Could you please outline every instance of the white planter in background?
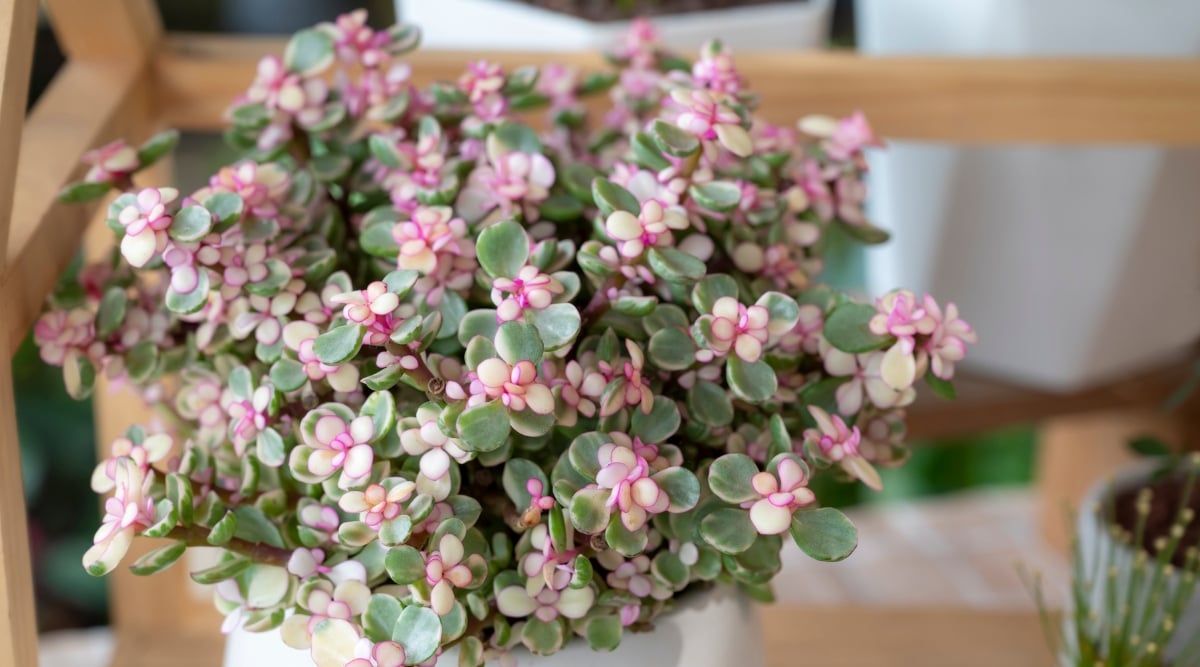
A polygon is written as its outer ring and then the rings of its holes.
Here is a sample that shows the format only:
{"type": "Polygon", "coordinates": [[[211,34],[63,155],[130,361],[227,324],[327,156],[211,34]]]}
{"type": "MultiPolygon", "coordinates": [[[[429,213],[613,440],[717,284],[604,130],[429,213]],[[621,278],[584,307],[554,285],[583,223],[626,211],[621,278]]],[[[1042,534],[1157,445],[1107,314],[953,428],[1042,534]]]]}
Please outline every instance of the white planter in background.
{"type": "MultiPolygon", "coordinates": [[[[967,367],[1048,389],[1065,390],[1109,380],[1170,358],[1200,335],[1200,151],[1138,146],[1053,147],[1025,145],[981,148],[891,141],[888,150],[874,158],[871,182],[875,221],[896,234],[894,240],[868,257],[869,285],[875,293],[900,284],[956,303],[981,336],[969,356],[967,367]]],[[[857,7],[859,48],[868,54],[959,56],[1190,56],[1200,54],[1200,1],[1182,0],[859,0],[857,7]]]]}
{"type": "MultiPolygon", "coordinates": [[[[655,630],[648,633],[626,633],[616,651],[609,653],[593,652],[583,640],[575,639],[554,656],[537,657],[523,651],[517,653],[519,667],[611,667],[617,665],[642,667],[766,667],[757,607],[730,587],[719,587],[712,590],[684,596],[674,610],[655,619],[655,630]]],[[[289,648],[281,642],[278,631],[250,633],[239,630],[231,634],[226,643],[224,667],[313,667],[308,652],[289,648]]],[[[437,667],[456,667],[458,663],[457,651],[451,650],[439,658],[437,667]]]]}
{"type": "MultiPolygon", "coordinates": [[[[423,34],[422,42],[426,47],[441,49],[539,51],[601,50],[611,46],[629,27],[629,21],[594,22],[505,0],[396,0],[397,15],[401,20],[420,26],[423,34]]],[[[656,17],[652,19],[666,44],[681,51],[690,52],[717,36],[736,53],[742,51],[821,48],[828,39],[832,0],[814,0],[799,2],[792,0],[760,5],[656,17]]]]}
{"type": "MultiPolygon", "coordinates": [[[[1077,523],[1077,533],[1086,572],[1106,572],[1111,564],[1107,559],[1109,553],[1117,553],[1114,562],[1119,569],[1128,570],[1132,555],[1127,547],[1113,544],[1113,539],[1102,519],[1091,510],[1099,504],[1106,504],[1111,495],[1118,492],[1143,486],[1147,483],[1154,469],[1155,462],[1136,462],[1110,480],[1099,481],[1088,492],[1081,503],[1077,523]]],[[[1190,641],[1200,633],[1200,590],[1198,588],[1176,622],[1176,629],[1163,654],[1166,664],[1173,664],[1190,641]]],[[[1092,588],[1092,605],[1101,605],[1107,593],[1107,579],[1100,576],[1092,588]]],[[[1174,592],[1181,583],[1180,575],[1176,574],[1167,579],[1165,589],[1174,592]]],[[[1069,616],[1064,619],[1065,624],[1070,622],[1069,616]]]]}

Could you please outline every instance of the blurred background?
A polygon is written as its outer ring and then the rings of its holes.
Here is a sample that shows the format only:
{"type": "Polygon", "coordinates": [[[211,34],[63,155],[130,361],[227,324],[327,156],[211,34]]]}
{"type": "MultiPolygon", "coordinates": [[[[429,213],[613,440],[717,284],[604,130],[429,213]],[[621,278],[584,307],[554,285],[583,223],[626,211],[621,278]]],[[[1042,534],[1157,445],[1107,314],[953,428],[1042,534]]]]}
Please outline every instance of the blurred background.
{"type": "MultiPolygon", "coordinates": [[[[1142,147],[1055,148],[1035,146],[974,148],[903,142],[874,159],[872,218],[901,240],[870,252],[844,242],[832,252],[825,280],[869,294],[899,284],[956,302],[981,334],[973,371],[1052,396],[1080,392],[1173,363],[1200,332],[1200,307],[1179,308],[1178,303],[1200,304],[1200,229],[1193,212],[1200,209],[1200,152],[1142,147]]],[[[359,2],[335,0],[160,0],[167,30],[288,33],[360,6],[369,7],[373,25],[388,25],[399,11],[426,30],[428,44],[448,48],[531,48],[531,31],[545,49],[601,47],[616,29],[603,23],[641,14],[656,14],[669,43],[691,49],[703,35],[722,34],[735,49],[836,48],[883,54],[984,55],[1194,55],[1200,52],[1200,3],[1163,0],[1153,8],[1111,0],[750,0],[410,0],[359,2]],[[737,20],[702,21],[707,11],[745,9],[737,20]],[[549,23],[532,28],[532,9],[549,23]],[[568,24],[562,11],[585,18],[568,24]]],[[[858,554],[825,577],[780,581],[781,598],[795,600],[903,605],[961,603],[982,608],[1030,608],[1013,570],[1019,559],[1061,577],[1063,537],[1034,520],[1047,512],[1062,529],[1057,500],[1048,503],[1034,486],[1035,476],[1080,463],[1078,430],[1061,438],[1031,423],[934,441],[913,441],[912,459],[902,468],[884,471],[885,492],[876,495],[859,486],[817,489],[818,496],[839,507],[853,507],[864,538],[858,554]]],[[[105,582],[87,576],[77,564],[95,529],[94,498],[87,485],[95,459],[90,405],[67,398],[58,369],[45,368],[27,339],[14,363],[25,484],[35,553],[39,625],[44,631],[106,623],[105,582]]],[[[177,161],[181,186],[197,185],[229,158],[218,137],[188,135],[177,161]]],[[[1106,448],[1088,441],[1090,459],[1123,460],[1123,435],[1154,427],[1154,418],[1138,417],[1103,431],[1106,448]]],[[[47,25],[38,34],[32,99],[63,61],[47,25]]]]}

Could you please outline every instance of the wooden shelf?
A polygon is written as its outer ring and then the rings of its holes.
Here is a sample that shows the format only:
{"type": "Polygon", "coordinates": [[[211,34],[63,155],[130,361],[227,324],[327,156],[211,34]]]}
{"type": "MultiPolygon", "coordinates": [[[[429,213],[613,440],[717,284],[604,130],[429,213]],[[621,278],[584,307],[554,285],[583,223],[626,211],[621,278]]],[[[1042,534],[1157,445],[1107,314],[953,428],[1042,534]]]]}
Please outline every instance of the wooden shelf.
{"type": "MultiPolygon", "coordinates": [[[[833,667],[1050,667],[1052,660],[1036,616],[1032,613],[975,611],[960,609],[883,609],[877,608],[772,606],[761,609],[769,667],[795,667],[799,665],[833,667]]],[[[112,667],[220,667],[224,639],[216,635],[126,635],[119,640],[112,667]]]]}

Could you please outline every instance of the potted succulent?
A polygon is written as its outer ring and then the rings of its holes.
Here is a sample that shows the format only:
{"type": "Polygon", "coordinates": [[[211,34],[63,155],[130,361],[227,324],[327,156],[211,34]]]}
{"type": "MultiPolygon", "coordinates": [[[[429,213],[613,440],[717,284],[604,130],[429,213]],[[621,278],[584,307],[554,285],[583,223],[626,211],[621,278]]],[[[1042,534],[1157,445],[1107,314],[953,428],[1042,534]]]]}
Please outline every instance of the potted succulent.
{"type": "Polygon", "coordinates": [[[652,16],[664,42],[672,48],[694,50],[718,33],[727,47],[738,51],[824,48],[829,35],[834,0],[576,0],[396,0],[397,15],[403,20],[422,26],[425,43],[432,48],[460,49],[573,51],[603,49],[631,29],[638,17],[652,16]]]}
{"type": "Polygon", "coordinates": [[[44,360],[61,366],[71,394],[85,397],[100,373],[139,389],[160,415],[154,424],[132,426],[95,470],[93,487],[110,498],[84,566],[98,576],[116,567],[137,534],[170,541],[131,565],[137,575],[163,571],[193,546],[220,547],[220,558],[190,576],[209,585],[233,635],[228,664],[406,665],[512,659],[515,649],[540,655],[620,648],[634,664],[753,664],[753,619],[744,596],[767,601],[785,538],[819,560],[845,559],[856,546],[856,530],[837,509],[822,508],[807,482],[820,475],[879,488],[877,467],[901,461],[904,411],[921,376],[943,395],[974,333],[953,308],[902,290],[862,304],[817,283],[824,230],[834,224],[879,241],[861,215],[863,148],[875,142],[863,118],[805,118],[802,131],[761,123],[730,55],[711,45],[685,70],[641,31],[613,55],[620,72],[583,74],[552,65],[504,71],[484,61],[468,65],[460,80],[419,88],[409,82],[402,55],[417,46],[418,32],[406,25],[375,33],[358,13],[295,35],[282,58],[268,57],[230,112],[229,140],[245,154],[191,194],[140,181],[138,171],[170,149],[175,135],[163,134],[137,149],[117,141],[86,156],[92,169],[61,198],[77,202],[115,193],[106,210],[120,249],[60,288],[33,332],[44,360]],[[607,91],[613,103],[601,119],[589,119],[579,98],[607,91]],[[267,658],[244,633],[270,631],[267,658]]]}
{"type": "Polygon", "coordinates": [[[1071,608],[1059,625],[1053,622],[1044,602],[1039,581],[1032,585],[1041,612],[1046,633],[1062,667],[1103,665],[1142,667],[1178,667],[1200,665],[1200,594],[1195,587],[1200,570],[1200,525],[1195,521],[1200,504],[1200,496],[1195,487],[1200,465],[1200,454],[1172,460],[1165,466],[1143,461],[1111,480],[1096,485],[1087,496],[1072,546],[1071,608]]]}

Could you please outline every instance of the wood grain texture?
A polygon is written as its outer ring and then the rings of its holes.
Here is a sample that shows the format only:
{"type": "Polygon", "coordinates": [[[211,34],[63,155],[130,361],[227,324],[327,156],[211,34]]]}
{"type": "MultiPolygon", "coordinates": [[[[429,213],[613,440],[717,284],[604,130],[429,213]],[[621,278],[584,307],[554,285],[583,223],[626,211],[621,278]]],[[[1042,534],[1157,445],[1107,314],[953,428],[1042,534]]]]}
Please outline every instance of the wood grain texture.
{"type": "MultiPolygon", "coordinates": [[[[37,664],[37,632],[28,536],[13,388],[11,358],[7,345],[0,347],[0,667],[32,666],[37,664]]],[[[0,330],[0,342],[6,343],[7,332],[0,330]]]]}
{"type": "MultiPolygon", "coordinates": [[[[737,62],[749,85],[763,96],[763,115],[773,122],[791,125],[799,115],[813,113],[846,114],[858,109],[866,111],[878,133],[887,138],[978,144],[1011,143],[1084,144],[1095,143],[1154,143],[1200,146],[1200,124],[1195,121],[1200,104],[1200,59],[1103,60],[1059,59],[973,59],[868,57],[842,52],[790,52],[738,55],[737,62]]],[[[220,127],[228,102],[247,88],[259,57],[283,52],[283,39],[171,36],[161,57],[155,59],[156,90],[164,122],[184,129],[211,130],[220,127]]],[[[503,53],[419,51],[410,56],[415,81],[455,80],[469,61],[486,58],[508,67],[545,62],[562,62],[594,70],[606,67],[598,53],[503,53]]]]}
{"type": "MultiPolygon", "coordinates": [[[[37,665],[37,628],[17,426],[10,349],[10,331],[0,331],[0,483],[0,665],[12,666],[37,665]]],[[[22,147],[22,134],[37,18],[37,2],[33,0],[0,0],[0,275],[8,269],[8,252],[14,212],[14,192],[18,186],[16,174],[22,147]]]]}
{"type": "Polygon", "coordinates": [[[84,173],[78,159],[84,152],[104,142],[123,136],[135,141],[146,138],[150,121],[150,94],[139,66],[116,63],[84,63],[70,63],[62,69],[31,113],[21,140],[22,161],[17,172],[7,270],[0,274],[0,298],[6,306],[2,325],[8,332],[6,353],[11,354],[40,313],[44,300],[74,256],[94,206],[64,205],[55,200],[59,189],[84,173]]]}
{"type": "Polygon", "coordinates": [[[21,148],[22,126],[25,116],[37,16],[37,2],[33,0],[0,0],[0,181],[0,271],[4,268],[11,228],[10,219],[15,185],[14,178],[21,148]]]}
{"type": "MultiPolygon", "coordinates": [[[[796,607],[779,605],[762,609],[768,667],[1050,667],[1052,663],[1034,613],[985,612],[962,609],[893,609],[837,607],[796,607]]],[[[185,633],[177,635],[120,635],[112,667],[219,667],[224,640],[214,632],[210,634],[185,633]]]]}
{"type": "Polygon", "coordinates": [[[143,61],[157,48],[162,37],[162,24],[157,9],[151,0],[44,0],[57,39],[67,57],[76,61],[87,60],[121,59],[127,62],[143,61]]]}

